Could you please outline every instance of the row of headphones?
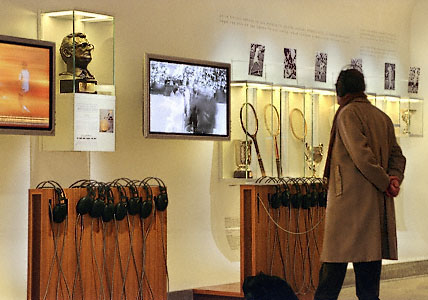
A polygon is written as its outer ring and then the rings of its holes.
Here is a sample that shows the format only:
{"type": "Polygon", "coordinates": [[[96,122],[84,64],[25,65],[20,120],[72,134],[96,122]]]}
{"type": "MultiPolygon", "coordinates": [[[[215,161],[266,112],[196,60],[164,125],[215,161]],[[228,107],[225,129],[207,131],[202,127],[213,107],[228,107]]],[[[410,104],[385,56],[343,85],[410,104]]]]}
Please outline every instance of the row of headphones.
{"type": "Polygon", "coordinates": [[[280,208],[282,206],[297,209],[301,208],[308,209],[311,207],[326,207],[327,203],[327,191],[326,186],[322,180],[317,178],[276,178],[275,191],[276,192],[268,194],[268,201],[271,208],[276,209],[280,208]]]}
{"type": "MultiPolygon", "coordinates": [[[[165,211],[168,205],[168,198],[166,186],[160,178],[154,177],[148,177],[140,181],[124,178],[120,178],[108,183],[104,183],[93,180],[80,180],[72,184],[69,188],[86,188],[88,194],[80,198],[76,206],[76,210],[77,214],[82,216],[87,214],[94,218],[101,218],[104,222],[108,222],[114,219],[118,221],[123,220],[128,215],[138,215],[144,219],[154,213],[153,206],[159,211],[165,211]],[[158,194],[154,196],[150,182],[154,181],[157,185],[159,190],[158,194]],[[117,189],[119,199],[115,202],[113,189],[117,189]],[[139,191],[140,187],[144,192],[143,196],[139,191]]],[[[62,187],[56,181],[50,180],[39,183],[36,188],[53,188],[55,192],[54,201],[49,200],[49,214],[53,222],[60,223],[64,221],[68,214],[68,200],[62,187]]]]}

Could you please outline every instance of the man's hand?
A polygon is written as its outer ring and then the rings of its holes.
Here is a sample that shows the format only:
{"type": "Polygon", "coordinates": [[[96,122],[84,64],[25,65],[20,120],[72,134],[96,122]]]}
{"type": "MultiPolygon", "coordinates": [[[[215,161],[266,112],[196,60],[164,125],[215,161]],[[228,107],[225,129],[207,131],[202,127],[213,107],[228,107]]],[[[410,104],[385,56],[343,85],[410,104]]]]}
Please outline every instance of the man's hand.
{"type": "Polygon", "coordinates": [[[396,176],[389,176],[390,182],[388,187],[386,191],[385,192],[388,197],[395,197],[399,194],[400,188],[400,182],[398,177],[396,176]]]}

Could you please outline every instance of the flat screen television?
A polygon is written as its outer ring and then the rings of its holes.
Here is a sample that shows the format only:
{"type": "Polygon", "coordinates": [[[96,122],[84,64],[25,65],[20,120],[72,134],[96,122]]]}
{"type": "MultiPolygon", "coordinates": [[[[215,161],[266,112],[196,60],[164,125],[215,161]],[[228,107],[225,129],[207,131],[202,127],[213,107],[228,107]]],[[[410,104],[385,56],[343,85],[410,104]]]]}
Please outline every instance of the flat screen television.
{"type": "Polygon", "coordinates": [[[5,134],[50,135],[54,135],[55,119],[55,64],[55,43],[37,40],[20,38],[0,35],[0,133],[5,134]]]}
{"type": "Polygon", "coordinates": [[[202,139],[211,140],[230,140],[230,64],[149,54],[145,55],[144,105],[144,133],[145,137],[202,139]]]}

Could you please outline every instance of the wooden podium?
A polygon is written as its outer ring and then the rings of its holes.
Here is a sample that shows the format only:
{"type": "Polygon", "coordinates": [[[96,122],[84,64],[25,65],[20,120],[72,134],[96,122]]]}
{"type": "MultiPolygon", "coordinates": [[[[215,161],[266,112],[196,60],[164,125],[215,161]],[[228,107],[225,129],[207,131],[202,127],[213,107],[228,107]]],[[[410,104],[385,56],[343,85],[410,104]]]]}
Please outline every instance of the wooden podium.
{"type": "MultiPolygon", "coordinates": [[[[243,281],[248,276],[254,276],[261,272],[278,276],[285,279],[291,286],[300,300],[312,300],[316,288],[318,284],[318,274],[320,266],[320,255],[322,244],[324,225],[325,208],[318,205],[311,206],[307,208],[297,208],[281,206],[275,209],[270,206],[269,200],[278,190],[276,185],[241,185],[240,190],[240,251],[241,279],[239,283],[228,284],[209,287],[198,288],[193,290],[195,300],[221,300],[244,299],[242,288],[243,281]]],[[[291,194],[297,194],[296,185],[294,184],[288,187],[291,194]]],[[[300,192],[304,194],[307,192],[303,186],[299,186],[300,192]]]]}
{"type": "MultiPolygon", "coordinates": [[[[84,188],[63,189],[68,199],[68,218],[61,223],[53,223],[49,209],[56,204],[54,189],[29,189],[28,278],[27,299],[163,299],[167,298],[166,235],[167,216],[166,211],[156,211],[146,219],[140,218],[138,214],[134,216],[128,216],[120,221],[112,221],[103,223],[100,218],[93,218],[87,214],[81,216],[76,213],[76,204],[88,191],[84,188]]],[[[117,190],[112,187],[116,203],[118,198],[117,190]]],[[[159,192],[157,188],[153,188],[154,195],[159,192]]]]}

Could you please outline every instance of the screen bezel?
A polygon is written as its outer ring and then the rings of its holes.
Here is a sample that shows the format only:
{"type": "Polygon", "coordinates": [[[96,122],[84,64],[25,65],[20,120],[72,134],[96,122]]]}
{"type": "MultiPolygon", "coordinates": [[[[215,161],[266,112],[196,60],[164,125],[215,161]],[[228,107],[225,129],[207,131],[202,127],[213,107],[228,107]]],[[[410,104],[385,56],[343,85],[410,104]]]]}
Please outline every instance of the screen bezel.
{"type": "Polygon", "coordinates": [[[10,36],[0,35],[0,43],[5,44],[9,44],[28,47],[48,49],[49,53],[49,126],[46,128],[42,127],[22,126],[10,126],[0,125],[0,134],[21,135],[38,135],[53,136],[55,133],[55,43],[46,41],[16,37],[10,36]]]}
{"type": "Polygon", "coordinates": [[[181,139],[207,140],[220,141],[225,141],[230,140],[231,116],[231,90],[230,86],[231,78],[231,65],[227,63],[223,63],[203,60],[176,57],[147,53],[145,54],[144,73],[144,81],[143,92],[144,96],[143,115],[143,130],[144,136],[148,138],[181,139]],[[210,134],[186,133],[153,132],[150,131],[150,61],[152,60],[161,61],[171,63],[185,64],[197,66],[221,68],[226,69],[227,77],[226,114],[227,112],[226,121],[226,135],[210,134]]]}

